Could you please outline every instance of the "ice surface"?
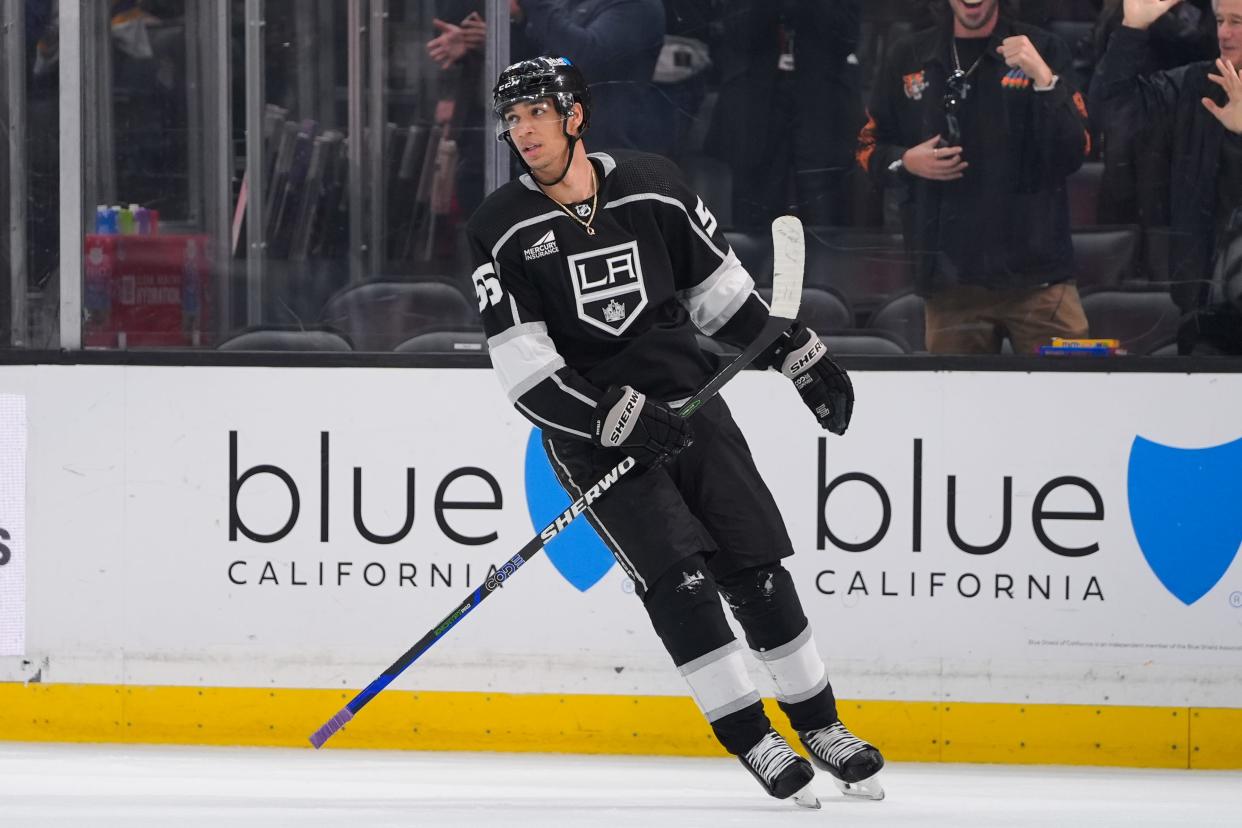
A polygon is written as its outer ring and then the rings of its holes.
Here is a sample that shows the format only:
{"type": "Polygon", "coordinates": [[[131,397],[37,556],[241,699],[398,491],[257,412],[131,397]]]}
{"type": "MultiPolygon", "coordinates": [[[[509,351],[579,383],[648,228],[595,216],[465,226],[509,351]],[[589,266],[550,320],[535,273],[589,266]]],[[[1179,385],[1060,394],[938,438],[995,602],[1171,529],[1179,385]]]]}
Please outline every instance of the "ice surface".
{"type": "Polygon", "coordinates": [[[570,826],[645,828],[812,825],[839,826],[1093,826],[1242,826],[1242,772],[1176,771],[891,763],[882,774],[888,796],[884,802],[846,800],[822,773],[815,782],[825,807],[813,812],[768,798],[735,760],[715,759],[400,752],[0,743],[0,826],[160,826],[166,828],[201,826],[570,826]]]}

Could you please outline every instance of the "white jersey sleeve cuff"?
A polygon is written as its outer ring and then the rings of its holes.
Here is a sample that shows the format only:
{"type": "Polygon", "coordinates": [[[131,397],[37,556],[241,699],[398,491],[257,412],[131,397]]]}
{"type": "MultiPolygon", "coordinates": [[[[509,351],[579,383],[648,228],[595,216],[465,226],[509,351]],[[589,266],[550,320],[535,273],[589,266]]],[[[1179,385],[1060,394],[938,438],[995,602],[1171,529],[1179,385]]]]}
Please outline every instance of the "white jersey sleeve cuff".
{"type": "Polygon", "coordinates": [[[518,398],[563,367],[565,363],[548,334],[546,324],[541,322],[519,324],[487,340],[492,364],[510,402],[515,403],[518,398]]]}

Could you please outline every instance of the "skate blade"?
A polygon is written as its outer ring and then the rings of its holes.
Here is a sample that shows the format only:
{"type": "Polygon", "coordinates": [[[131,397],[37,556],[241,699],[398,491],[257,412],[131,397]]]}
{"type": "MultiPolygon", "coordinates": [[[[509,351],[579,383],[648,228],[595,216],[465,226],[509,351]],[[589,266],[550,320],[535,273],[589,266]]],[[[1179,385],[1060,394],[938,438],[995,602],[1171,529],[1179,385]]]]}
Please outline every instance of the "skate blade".
{"type": "Polygon", "coordinates": [[[867,779],[852,783],[845,782],[834,778],[834,782],[843,794],[850,797],[878,801],[885,799],[884,788],[880,784],[877,776],[873,776],[867,779]]]}
{"type": "Polygon", "coordinates": [[[810,809],[821,809],[821,804],[810,783],[790,796],[791,800],[800,807],[810,809]]]}

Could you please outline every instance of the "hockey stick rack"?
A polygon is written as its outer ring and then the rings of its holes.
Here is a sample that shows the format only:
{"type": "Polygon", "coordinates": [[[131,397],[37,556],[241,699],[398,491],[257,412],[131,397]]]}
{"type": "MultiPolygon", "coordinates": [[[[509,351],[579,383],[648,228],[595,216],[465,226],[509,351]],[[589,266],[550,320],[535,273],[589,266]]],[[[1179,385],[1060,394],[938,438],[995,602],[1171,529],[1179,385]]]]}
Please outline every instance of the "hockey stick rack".
{"type": "MultiPolygon", "coordinates": [[[[510,559],[505,562],[462,602],[308,738],[316,749],[320,748],[368,703],[523,566],[590,506],[636,465],[634,458],[626,457],[529,541],[510,559]]],[[[718,394],[725,384],[769,347],[793,323],[798,311],[802,289],[805,250],[802,225],[796,217],[782,216],[774,221],[772,226],[774,257],[773,296],[769,318],[759,334],[738,356],[720,369],[706,384],[678,410],[681,417],[690,417],[706,402],[718,394]]]]}

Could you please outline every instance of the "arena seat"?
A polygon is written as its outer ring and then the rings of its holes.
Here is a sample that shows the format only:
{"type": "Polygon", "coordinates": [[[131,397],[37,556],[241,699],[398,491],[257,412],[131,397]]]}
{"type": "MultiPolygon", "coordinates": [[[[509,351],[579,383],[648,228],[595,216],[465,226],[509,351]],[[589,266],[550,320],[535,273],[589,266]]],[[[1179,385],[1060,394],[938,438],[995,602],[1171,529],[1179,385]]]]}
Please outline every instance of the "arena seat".
{"type": "MultiPolygon", "coordinates": [[[[853,327],[853,314],[844,298],[834,290],[806,287],[803,291],[797,318],[811,329],[821,334],[853,327]]],[[[771,301],[772,288],[758,288],[757,291],[767,303],[771,301]]]]}
{"type": "Polygon", "coordinates": [[[357,350],[376,351],[389,351],[417,334],[448,327],[470,327],[478,324],[478,312],[456,288],[441,282],[408,282],[374,281],[348,286],[328,300],[321,314],[321,321],[347,333],[353,341],[357,350]]]}
{"type": "Polygon", "coordinates": [[[846,299],[852,309],[866,315],[881,305],[890,297],[912,286],[912,269],[902,236],[898,234],[840,228],[808,227],[806,231],[806,265],[805,284],[810,287],[835,289],[846,299]]]}
{"type": "Polygon", "coordinates": [[[909,351],[921,352],[926,350],[925,323],[925,304],[923,298],[911,290],[890,299],[871,316],[866,330],[887,334],[904,343],[909,351]]]}
{"type": "Polygon", "coordinates": [[[484,331],[477,329],[444,330],[428,332],[414,336],[397,345],[393,351],[407,353],[440,354],[487,354],[486,336],[484,331]]]}
{"type": "Polygon", "coordinates": [[[1072,234],[1075,279],[1080,290],[1112,286],[1134,280],[1139,244],[1139,229],[1135,226],[1107,226],[1095,228],[1075,230],[1072,234]]]}
{"type": "Polygon", "coordinates": [[[1104,170],[1104,162],[1085,162],[1078,170],[1066,179],[1066,184],[1070,215],[1070,226],[1075,229],[1093,226],[1098,223],[1100,193],[1104,170]]]}
{"type": "Polygon", "coordinates": [[[739,260],[758,286],[770,286],[772,281],[773,253],[770,235],[757,232],[735,231],[727,231],[723,234],[739,260]]]}
{"type": "Polygon", "coordinates": [[[896,335],[883,331],[868,329],[841,330],[822,338],[832,355],[904,355],[910,353],[908,345],[896,335]]]}
{"type": "Polygon", "coordinates": [[[217,351],[288,351],[311,352],[343,352],[352,351],[353,347],[348,337],[341,332],[325,328],[254,327],[237,333],[217,345],[217,351]]]}
{"type": "Polygon", "coordinates": [[[1167,291],[1138,283],[1116,288],[1095,290],[1083,296],[1082,304],[1088,318],[1090,335],[1094,338],[1114,338],[1120,340],[1121,346],[1133,354],[1145,354],[1163,347],[1176,338],[1181,318],[1181,312],[1167,291]]]}

